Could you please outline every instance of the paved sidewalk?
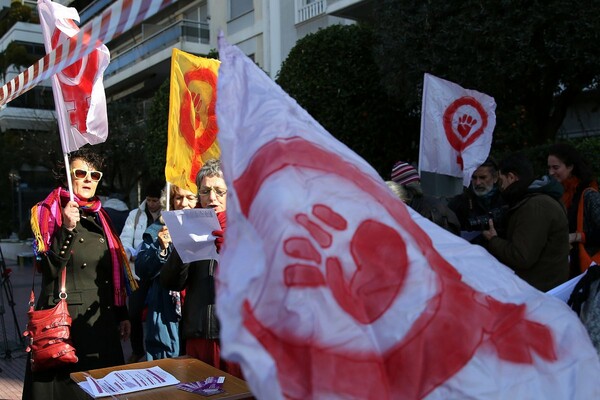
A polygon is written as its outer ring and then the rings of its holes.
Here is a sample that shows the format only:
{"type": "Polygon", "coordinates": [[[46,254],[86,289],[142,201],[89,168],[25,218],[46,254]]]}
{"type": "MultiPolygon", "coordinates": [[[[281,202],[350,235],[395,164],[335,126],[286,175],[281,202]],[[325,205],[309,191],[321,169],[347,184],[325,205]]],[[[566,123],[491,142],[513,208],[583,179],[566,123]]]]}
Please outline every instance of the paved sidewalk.
{"type": "MultiPolygon", "coordinates": [[[[8,277],[2,276],[1,292],[2,300],[0,304],[0,399],[20,399],[21,397],[27,354],[24,350],[26,346],[21,334],[26,325],[29,295],[33,277],[33,268],[7,264],[6,270],[8,277]]],[[[39,290],[40,275],[36,274],[36,284],[39,290]]]]}

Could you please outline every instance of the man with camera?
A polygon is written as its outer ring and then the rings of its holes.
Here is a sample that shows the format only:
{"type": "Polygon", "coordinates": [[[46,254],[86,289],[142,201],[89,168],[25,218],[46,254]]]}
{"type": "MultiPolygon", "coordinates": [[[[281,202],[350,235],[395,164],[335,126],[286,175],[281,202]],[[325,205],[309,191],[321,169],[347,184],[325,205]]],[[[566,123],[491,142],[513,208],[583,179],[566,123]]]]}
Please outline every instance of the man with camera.
{"type": "Polygon", "coordinates": [[[568,239],[569,229],[566,211],[560,200],[563,190],[561,185],[553,178],[545,176],[538,180],[534,179],[533,167],[529,160],[519,153],[507,157],[499,164],[499,179],[503,197],[507,203],[508,209],[505,217],[506,231],[499,236],[495,228],[493,219],[489,219],[489,229],[482,231],[483,237],[487,240],[486,249],[501,262],[514,270],[517,275],[534,287],[542,291],[547,291],[566,281],[569,276],[569,267],[568,260],[569,248],[568,239]]]}
{"type": "MultiPolygon", "coordinates": [[[[455,213],[459,220],[461,227],[461,231],[474,232],[480,232],[486,227],[491,213],[496,221],[500,220],[505,211],[504,202],[497,184],[498,180],[498,171],[496,162],[492,157],[488,157],[488,159],[473,172],[471,179],[471,185],[462,193],[449,200],[448,207],[455,213]]],[[[480,235],[470,241],[479,245],[480,235]]]]}

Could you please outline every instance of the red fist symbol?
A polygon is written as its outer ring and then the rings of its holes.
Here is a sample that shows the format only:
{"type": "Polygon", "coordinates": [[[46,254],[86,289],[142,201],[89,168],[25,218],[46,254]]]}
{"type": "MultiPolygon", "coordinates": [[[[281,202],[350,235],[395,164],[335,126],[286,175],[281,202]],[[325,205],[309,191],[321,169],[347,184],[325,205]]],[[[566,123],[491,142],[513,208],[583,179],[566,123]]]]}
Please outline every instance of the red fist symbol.
{"type": "MultiPolygon", "coordinates": [[[[327,257],[325,261],[325,276],[316,265],[299,263],[287,265],[284,271],[284,279],[287,286],[305,287],[328,286],[340,307],[360,323],[367,324],[374,322],[391,306],[401,289],[407,272],[408,260],[405,242],[394,229],[377,221],[365,220],[359,225],[351,239],[349,248],[354,264],[354,272],[347,278],[341,260],[335,256],[327,257]],[[391,258],[395,260],[393,264],[388,263],[391,258]]],[[[318,221],[314,222],[305,214],[296,214],[296,221],[306,229],[321,249],[328,249],[332,244],[332,236],[326,229],[347,230],[347,221],[327,206],[319,204],[314,206],[312,212],[318,221]]],[[[290,256],[321,265],[323,259],[321,251],[315,247],[309,239],[304,237],[291,237],[284,242],[284,252],[290,256]]]]}
{"type": "Polygon", "coordinates": [[[473,127],[477,122],[477,120],[471,116],[467,114],[463,114],[460,118],[459,116],[458,122],[457,129],[459,133],[463,138],[467,137],[473,127]]]}

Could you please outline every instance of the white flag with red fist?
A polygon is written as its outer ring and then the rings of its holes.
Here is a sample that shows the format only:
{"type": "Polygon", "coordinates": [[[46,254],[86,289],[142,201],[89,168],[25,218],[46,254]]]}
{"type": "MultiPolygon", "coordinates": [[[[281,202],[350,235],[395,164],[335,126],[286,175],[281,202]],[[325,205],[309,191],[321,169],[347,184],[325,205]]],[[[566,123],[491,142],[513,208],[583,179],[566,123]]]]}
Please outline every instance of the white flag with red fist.
{"type": "Polygon", "coordinates": [[[221,325],[222,355],[239,363],[254,395],[261,399],[463,399],[600,398],[600,361],[583,326],[567,305],[532,288],[480,247],[472,245],[409,210],[387,187],[375,170],[343,144],[334,138],[237,48],[219,39],[220,61],[217,108],[222,164],[228,188],[227,202],[228,226],[218,272],[217,308],[221,325]]]}
{"type": "MultiPolygon", "coordinates": [[[[103,84],[103,74],[110,61],[110,53],[105,45],[98,43],[97,49],[55,74],[52,78],[53,93],[61,138],[63,153],[74,151],[86,144],[96,144],[104,142],[108,135],[108,124],[105,94],[103,84]]],[[[75,36],[80,30],[72,20],[79,21],[79,16],[75,8],[66,7],[48,0],[38,0],[38,8],[46,52],[50,51],[67,38],[75,36]]],[[[84,39],[89,41],[89,36],[84,39]]]]}
{"type": "Polygon", "coordinates": [[[419,170],[448,175],[463,178],[463,186],[469,186],[471,177],[474,171],[485,161],[489,154],[496,121],[495,114],[496,104],[494,98],[474,90],[465,89],[454,83],[426,73],[424,79],[421,119],[421,129],[419,153],[419,170]]]}

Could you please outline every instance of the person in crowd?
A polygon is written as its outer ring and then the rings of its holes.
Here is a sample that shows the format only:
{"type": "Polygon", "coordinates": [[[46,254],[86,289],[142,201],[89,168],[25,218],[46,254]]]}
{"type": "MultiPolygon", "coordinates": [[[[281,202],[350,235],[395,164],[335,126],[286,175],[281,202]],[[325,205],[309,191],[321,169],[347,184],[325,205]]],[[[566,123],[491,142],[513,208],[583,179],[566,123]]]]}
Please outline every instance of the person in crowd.
{"type": "Polygon", "coordinates": [[[562,200],[567,210],[569,222],[569,241],[571,245],[570,260],[570,271],[571,277],[575,277],[588,268],[591,261],[588,256],[595,255],[600,249],[600,193],[598,193],[598,185],[588,164],[577,150],[572,145],[565,143],[557,143],[549,147],[548,154],[548,173],[561,183],[564,189],[562,200]]]}
{"type": "MultiPolygon", "coordinates": [[[[146,298],[147,312],[145,326],[145,340],[146,356],[148,360],[176,357],[180,354],[179,323],[181,316],[181,309],[182,299],[181,292],[164,289],[161,285],[159,275],[172,243],[171,237],[163,219],[158,220],[148,227],[143,236],[143,242],[135,260],[135,272],[142,280],[150,282],[150,288],[146,298]]],[[[181,210],[195,208],[197,203],[197,195],[175,185],[170,185],[170,210],[181,210]]],[[[164,196],[160,201],[166,203],[164,196]]]]}
{"type": "MultiPolygon", "coordinates": [[[[159,218],[162,209],[160,201],[161,193],[165,183],[160,181],[152,181],[147,186],[145,192],[145,198],[137,209],[131,211],[128,216],[120,236],[122,242],[131,263],[134,263],[138,250],[142,243],[142,236],[146,229],[159,218]]],[[[139,289],[129,299],[129,311],[131,326],[131,343],[132,353],[127,363],[137,362],[144,359],[145,355],[144,344],[144,337],[142,317],[146,298],[150,284],[142,279],[138,281],[139,289]]]]}
{"type": "Polygon", "coordinates": [[[425,194],[422,189],[419,175],[415,168],[411,165],[405,162],[399,161],[394,166],[392,170],[391,177],[392,181],[401,186],[404,190],[404,195],[406,199],[400,199],[406,204],[423,216],[452,233],[460,236],[460,224],[454,212],[441,200],[425,194]]]}
{"type": "Polygon", "coordinates": [[[29,359],[27,364],[23,390],[23,399],[88,399],[87,395],[70,379],[69,373],[119,365],[124,362],[121,340],[126,340],[130,332],[126,302],[126,293],[135,288],[135,283],[118,235],[113,231],[111,222],[95,193],[102,176],[103,158],[85,147],[70,154],[70,161],[66,169],[63,164],[55,173],[61,185],[44,200],[32,208],[31,226],[36,238],[35,247],[42,275],[41,292],[36,306],[37,310],[53,308],[58,299],[61,266],[67,266],[66,289],[68,297],[68,307],[72,322],[70,334],[78,359],[77,363],[64,367],[41,371],[31,372],[29,359]],[[66,174],[71,174],[73,200],[70,200],[66,174]]]}
{"type": "Polygon", "coordinates": [[[488,216],[490,212],[494,213],[502,209],[505,204],[504,200],[500,194],[498,183],[498,168],[495,160],[491,156],[472,173],[470,186],[460,194],[452,198],[448,202],[448,206],[456,215],[460,223],[461,231],[465,231],[469,232],[482,230],[477,222],[482,218],[488,216]]]}
{"type": "Polygon", "coordinates": [[[553,177],[545,176],[538,180],[534,180],[533,165],[523,154],[515,153],[504,159],[499,165],[502,194],[509,207],[506,217],[506,228],[505,235],[499,236],[495,228],[493,219],[489,219],[489,229],[481,232],[487,241],[486,249],[501,262],[514,270],[516,274],[538,290],[547,291],[566,281],[569,276],[568,256],[569,252],[568,235],[568,223],[566,211],[560,200],[563,193],[562,186],[553,177]]]}
{"type": "Polygon", "coordinates": [[[107,212],[113,224],[114,230],[120,235],[122,231],[129,213],[129,209],[127,205],[123,200],[122,194],[111,193],[106,199],[103,203],[103,207],[107,212]]]}
{"type": "MultiPolygon", "coordinates": [[[[199,359],[217,368],[241,378],[241,370],[238,364],[221,359],[219,338],[220,328],[215,308],[215,274],[217,267],[217,260],[202,260],[190,263],[183,263],[175,248],[168,257],[160,273],[160,282],[166,289],[178,291],[186,289],[186,297],[183,305],[181,327],[186,344],[186,355],[199,359]]],[[[219,253],[223,242],[223,234],[226,228],[227,187],[223,178],[220,161],[212,159],[206,162],[197,175],[196,180],[201,208],[214,208],[221,226],[221,231],[212,232],[216,237],[215,244],[219,253]]]]}

